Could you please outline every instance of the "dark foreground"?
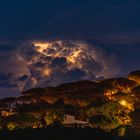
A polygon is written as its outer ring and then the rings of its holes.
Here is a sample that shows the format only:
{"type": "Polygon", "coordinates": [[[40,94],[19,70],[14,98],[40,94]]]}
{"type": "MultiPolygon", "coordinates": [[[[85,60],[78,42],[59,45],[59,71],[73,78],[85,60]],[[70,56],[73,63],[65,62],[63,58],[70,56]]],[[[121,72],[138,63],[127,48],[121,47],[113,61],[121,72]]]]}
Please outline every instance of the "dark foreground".
{"type": "Polygon", "coordinates": [[[135,139],[139,140],[140,138],[140,136],[118,137],[115,136],[105,132],[97,129],[81,128],[48,128],[44,129],[34,129],[18,130],[12,131],[4,130],[0,132],[0,140],[36,140],[34,139],[41,140],[131,140],[135,139]]]}

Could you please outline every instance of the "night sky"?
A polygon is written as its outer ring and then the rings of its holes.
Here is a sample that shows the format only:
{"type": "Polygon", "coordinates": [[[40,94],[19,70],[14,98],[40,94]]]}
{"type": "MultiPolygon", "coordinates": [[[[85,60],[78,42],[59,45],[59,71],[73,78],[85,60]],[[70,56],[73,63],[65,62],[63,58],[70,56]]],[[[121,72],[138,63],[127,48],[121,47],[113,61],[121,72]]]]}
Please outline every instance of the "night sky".
{"type": "MultiPolygon", "coordinates": [[[[139,64],[140,56],[140,0],[84,0],[86,1],[78,0],[37,0],[8,0],[1,0],[0,3],[0,97],[13,96],[19,95],[20,90],[17,87],[17,81],[23,81],[27,79],[28,75],[24,74],[18,78],[13,75],[13,71],[16,71],[17,73],[25,68],[22,63],[17,64],[14,66],[14,56],[17,51],[30,42],[35,41],[39,41],[66,40],[78,40],[90,43],[92,45],[106,52],[106,56],[111,56],[116,59],[120,69],[119,75],[121,76],[127,74],[132,71],[140,69],[140,62],[139,64]],[[20,67],[20,69],[15,69],[13,67],[20,67]]],[[[75,79],[78,80],[77,75],[81,76],[85,75],[78,69],[68,72],[77,78],[75,79]]],[[[64,63],[65,59],[61,60],[54,60],[58,62],[64,63]]],[[[62,82],[66,82],[62,78],[62,82]]],[[[32,85],[29,87],[33,87],[32,85]]]]}

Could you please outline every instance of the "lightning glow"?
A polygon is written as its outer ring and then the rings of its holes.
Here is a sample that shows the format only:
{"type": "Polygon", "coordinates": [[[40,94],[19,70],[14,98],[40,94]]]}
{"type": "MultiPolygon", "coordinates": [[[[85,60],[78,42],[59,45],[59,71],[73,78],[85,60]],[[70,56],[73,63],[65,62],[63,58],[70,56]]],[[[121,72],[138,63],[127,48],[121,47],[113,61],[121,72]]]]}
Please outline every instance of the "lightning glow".
{"type": "Polygon", "coordinates": [[[127,102],[125,100],[121,100],[119,103],[123,106],[127,106],[127,102]]]}
{"type": "Polygon", "coordinates": [[[34,45],[35,46],[37,51],[41,53],[43,53],[43,50],[49,47],[49,43],[43,43],[35,42],[34,45]]]}
{"type": "Polygon", "coordinates": [[[80,80],[95,80],[101,77],[107,78],[112,77],[118,74],[119,72],[119,67],[118,65],[115,57],[107,55],[103,50],[88,43],[80,41],[62,40],[58,40],[54,41],[50,41],[46,42],[38,41],[34,41],[28,44],[24,44],[20,51],[17,52],[15,60],[19,63],[23,62],[26,70],[24,74],[17,74],[21,76],[19,78],[26,75],[27,78],[25,80],[19,81],[18,85],[20,86],[20,89],[27,89],[39,86],[53,86],[66,82],[70,82],[80,80]]]}

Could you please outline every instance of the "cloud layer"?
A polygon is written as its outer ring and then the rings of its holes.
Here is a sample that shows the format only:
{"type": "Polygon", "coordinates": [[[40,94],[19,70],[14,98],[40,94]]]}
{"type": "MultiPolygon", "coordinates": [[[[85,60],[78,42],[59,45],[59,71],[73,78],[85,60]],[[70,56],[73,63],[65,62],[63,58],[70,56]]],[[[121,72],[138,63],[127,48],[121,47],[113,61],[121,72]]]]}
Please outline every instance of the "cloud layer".
{"type": "MultiPolygon", "coordinates": [[[[38,42],[26,43],[19,47],[20,49],[17,51],[13,52],[13,57],[6,61],[10,68],[5,71],[3,69],[3,73],[9,77],[8,82],[12,85],[16,85],[20,91],[29,89],[30,88],[42,86],[42,87],[47,86],[54,86],[62,83],[81,80],[95,80],[103,78],[107,78],[118,75],[120,70],[119,66],[115,57],[111,55],[107,55],[104,51],[99,48],[85,42],[78,41],[64,40],[57,40],[59,41],[42,42],[38,42]]],[[[2,68],[5,69],[7,68],[2,68]]]]}

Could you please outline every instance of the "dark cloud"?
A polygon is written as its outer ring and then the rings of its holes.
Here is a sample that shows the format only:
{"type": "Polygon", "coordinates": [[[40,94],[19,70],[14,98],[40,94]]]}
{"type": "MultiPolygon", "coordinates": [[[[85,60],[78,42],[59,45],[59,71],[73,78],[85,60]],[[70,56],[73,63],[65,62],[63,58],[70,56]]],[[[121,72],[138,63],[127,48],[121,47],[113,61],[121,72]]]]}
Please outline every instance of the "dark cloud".
{"type": "Polygon", "coordinates": [[[10,84],[8,80],[6,81],[0,82],[0,87],[6,88],[10,88],[17,87],[17,85],[15,84],[10,84]]]}
{"type": "Polygon", "coordinates": [[[39,55],[38,52],[36,52],[34,45],[30,43],[25,43],[27,44],[22,47],[21,45],[22,49],[19,50],[19,52],[21,56],[22,57],[29,61],[31,60],[38,55],[39,55]]]}
{"type": "Polygon", "coordinates": [[[58,66],[61,67],[62,65],[62,67],[66,65],[67,61],[65,57],[58,57],[54,58],[54,60],[52,62],[51,66],[54,67],[58,66]]]}
{"type": "Polygon", "coordinates": [[[17,87],[17,85],[15,84],[10,83],[9,79],[10,77],[9,73],[8,75],[4,74],[0,74],[0,88],[10,88],[17,87]]]}
{"type": "Polygon", "coordinates": [[[70,81],[74,81],[81,80],[85,77],[83,76],[86,76],[86,73],[80,69],[75,69],[70,71],[67,73],[68,79],[68,83],[70,81]]]}
{"type": "Polygon", "coordinates": [[[45,64],[41,62],[38,62],[33,65],[36,67],[42,68],[46,65],[45,64]]]}
{"type": "Polygon", "coordinates": [[[26,75],[22,75],[24,76],[19,77],[18,81],[24,81],[28,79],[28,76],[26,75]]]}

